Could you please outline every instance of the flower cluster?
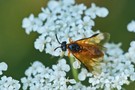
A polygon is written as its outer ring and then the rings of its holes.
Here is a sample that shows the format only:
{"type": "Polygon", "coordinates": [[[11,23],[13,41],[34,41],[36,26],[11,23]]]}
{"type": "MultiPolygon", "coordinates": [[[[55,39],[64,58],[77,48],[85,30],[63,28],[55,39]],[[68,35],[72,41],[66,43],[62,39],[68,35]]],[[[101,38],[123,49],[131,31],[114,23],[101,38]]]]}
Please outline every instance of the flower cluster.
{"type": "Polygon", "coordinates": [[[6,71],[7,69],[7,64],[3,62],[1,62],[0,65],[0,75],[4,74],[2,72],[2,71],[6,71]]]}
{"type": "Polygon", "coordinates": [[[127,28],[129,32],[135,32],[135,21],[133,20],[128,24],[127,28]]]}
{"type": "MultiPolygon", "coordinates": [[[[135,64],[135,54],[134,56],[135,50],[135,41],[132,41],[130,44],[130,46],[127,53],[125,54],[128,59],[129,60],[135,64]]],[[[128,25],[127,28],[129,32],[135,32],[135,21],[132,20],[128,25]]]]}
{"type": "MultiPolygon", "coordinates": [[[[44,51],[45,49],[46,53],[48,53],[54,56],[58,56],[62,54],[60,49],[57,49],[55,52],[54,49],[60,45],[56,39],[55,34],[57,34],[59,41],[64,41],[69,42],[68,39],[70,38],[73,40],[77,40],[85,37],[89,37],[95,33],[92,29],[92,25],[93,27],[95,24],[93,20],[98,16],[99,17],[105,17],[108,15],[108,11],[106,8],[102,7],[98,7],[93,3],[92,3],[90,8],[88,8],[83,4],[75,4],[75,1],[73,0],[61,0],[57,1],[53,0],[50,0],[48,3],[48,7],[44,8],[42,8],[42,12],[40,13],[39,13],[38,17],[34,17],[34,16],[32,13],[28,18],[24,18],[23,22],[22,27],[25,28],[26,33],[28,34],[32,31],[35,31],[40,34],[39,38],[37,38],[34,44],[35,48],[39,50],[40,51],[44,51]]],[[[64,54],[67,55],[67,53],[64,54]]]]}
{"type": "MultiPolygon", "coordinates": [[[[120,44],[111,43],[107,43],[103,46],[106,48],[105,54],[100,66],[101,70],[101,73],[95,75],[83,68],[80,67],[80,62],[74,62],[73,65],[76,69],[81,68],[81,72],[78,74],[78,78],[81,82],[77,82],[73,79],[68,79],[66,75],[66,74],[70,69],[68,63],[67,65],[65,59],[60,60],[57,65],[53,65],[51,69],[47,67],[45,67],[42,63],[38,62],[39,61],[33,63],[32,66],[27,69],[25,73],[26,77],[22,78],[21,80],[23,84],[23,88],[24,90],[29,89],[33,90],[36,89],[45,90],[43,89],[50,90],[66,90],[64,89],[73,90],[79,89],[82,90],[95,90],[102,89],[109,90],[117,88],[115,89],[121,90],[123,85],[128,83],[129,85],[130,81],[135,81],[135,72],[134,67],[135,59],[134,55],[135,51],[135,41],[132,41],[129,49],[127,53],[123,53],[125,52],[119,47],[123,44],[119,43],[120,44]],[[80,83],[84,81],[88,80],[89,86],[86,86],[84,85],[80,83]]],[[[40,51],[44,51],[54,56],[58,56],[62,55],[60,48],[54,51],[55,48],[59,46],[59,43],[56,38],[55,35],[57,35],[59,41],[64,41],[69,42],[68,39],[70,38],[73,40],[77,40],[82,38],[89,37],[95,33],[100,32],[99,30],[93,31],[91,27],[95,26],[94,20],[97,16],[100,17],[106,17],[109,13],[107,9],[103,7],[98,7],[93,3],[92,2],[91,7],[87,8],[84,4],[75,4],[75,0],[61,0],[57,1],[53,0],[50,0],[46,8],[42,8],[42,12],[36,17],[32,14],[27,18],[24,18],[23,22],[22,27],[25,28],[26,33],[29,34],[33,31],[38,33],[41,35],[36,40],[34,43],[35,48],[39,50],[40,51]]],[[[134,32],[135,30],[135,23],[133,20],[127,27],[129,31],[134,32]]],[[[67,52],[65,52],[65,55],[67,55],[67,52]]]]}
{"type": "Polygon", "coordinates": [[[28,68],[25,73],[26,77],[23,77],[21,80],[21,81],[23,84],[23,90],[28,90],[26,89],[33,90],[40,90],[38,89],[43,90],[66,90],[71,88],[70,84],[74,84],[77,82],[73,79],[69,79],[66,75],[67,72],[69,72],[70,68],[68,64],[66,64],[66,60],[64,59],[60,59],[62,60],[59,60],[58,64],[52,66],[52,69],[48,67],[45,67],[41,62],[37,61],[34,62],[31,67],[28,68]]]}
{"type": "Polygon", "coordinates": [[[122,89],[122,85],[127,84],[131,83],[130,82],[130,81],[134,81],[135,79],[135,73],[134,66],[129,59],[126,58],[125,54],[123,54],[123,50],[119,47],[120,45],[121,44],[108,43],[105,45],[107,49],[106,54],[102,63],[101,64],[101,72],[102,70],[101,74],[97,75],[93,75],[85,69],[82,69],[79,75],[79,80],[83,81],[86,80],[86,77],[90,79],[87,81],[91,84],[93,85],[91,86],[96,86],[97,89],[102,88],[104,88],[106,90],[111,90],[113,88],[118,88],[116,89],[120,90],[122,89]]]}
{"type": "MultiPolygon", "coordinates": [[[[135,54],[134,56],[135,50],[135,41],[132,41],[130,44],[130,46],[127,53],[125,54],[128,59],[129,60],[135,64],[135,54]]],[[[135,24],[134,23],[134,25],[135,25],[135,24]]]]}
{"type": "MultiPolygon", "coordinates": [[[[19,81],[13,79],[12,77],[2,76],[0,80],[0,90],[19,90],[20,88],[20,86],[19,81]]],[[[0,75],[2,75],[2,71],[6,71],[7,69],[7,64],[3,62],[1,62],[0,65],[0,75]]]]}

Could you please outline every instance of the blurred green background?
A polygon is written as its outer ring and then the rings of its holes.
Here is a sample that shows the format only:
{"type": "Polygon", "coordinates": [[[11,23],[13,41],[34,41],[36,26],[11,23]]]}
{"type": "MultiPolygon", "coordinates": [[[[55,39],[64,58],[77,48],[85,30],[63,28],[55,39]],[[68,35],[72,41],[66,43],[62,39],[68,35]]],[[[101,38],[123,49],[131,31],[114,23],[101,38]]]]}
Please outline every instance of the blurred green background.
{"type": "MultiPolygon", "coordinates": [[[[26,35],[25,31],[21,28],[23,18],[29,16],[32,12],[36,17],[41,11],[41,7],[45,7],[47,3],[47,0],[0,0],[0,62],[5,61],[8,65],[8,69],[4,74],[8,76],[11,76],[16,79],[19,79],[24,76],[24,72],[33,61],[38,60],[42,62],[47,66],[48,66],[57,62],[54,57],[50,58],[48,54],[47,56],[44,52],[42,53],[34,49],[34,43],[35,39],[39,36],[35,33],[31,33],[30,35],[26,35]],[[52,59],[52,61],[49,60],[52,59]]],[[[76,0],[77,3],[83,3],[88,6],[93,2],[95,2],[97,6],[103,6],[108,8],[109,12],[109,14],[107,18],[98,18],[94,21],[96,21],[96,25],[93,29],[99,29],[104,32],[108,32],[111,34],[111,38],[110,42],[116,42],[114,43],[122,42],[122,47],[126,52],[128,49],[130,41],[135,40],[135,34],[127,31],[127,25],[130,21],[134,19],[135,21],[135,0],[76,0]]],[[[131,85],[129,86],[124,86],[129,90],[134,90],[135,86],[135,83],[131,83],[131,85]]]]}

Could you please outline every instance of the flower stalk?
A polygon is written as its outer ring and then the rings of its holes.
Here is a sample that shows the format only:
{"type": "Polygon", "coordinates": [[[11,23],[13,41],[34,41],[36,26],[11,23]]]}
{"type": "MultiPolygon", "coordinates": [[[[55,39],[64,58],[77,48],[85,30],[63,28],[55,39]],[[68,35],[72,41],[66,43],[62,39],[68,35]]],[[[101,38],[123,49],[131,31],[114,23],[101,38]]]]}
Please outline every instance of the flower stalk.
{"type": "Polygon", "coordinates": [[[78,76],[78,70],[73,68],[73,62],[75,61],[74,57],[70,56],[69,59],[70,59],[70,63],[73,76],[74,79],[78,82],[79,81],[78,76]]]}

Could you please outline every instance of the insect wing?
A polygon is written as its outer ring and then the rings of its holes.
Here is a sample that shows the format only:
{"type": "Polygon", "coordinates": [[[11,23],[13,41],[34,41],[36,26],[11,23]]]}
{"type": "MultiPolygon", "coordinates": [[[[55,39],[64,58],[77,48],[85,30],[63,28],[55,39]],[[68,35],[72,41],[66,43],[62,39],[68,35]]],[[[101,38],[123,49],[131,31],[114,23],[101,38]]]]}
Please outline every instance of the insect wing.
{"type": "Polygon", "coordinates": [[[84,64],[89,71],[95,71],[100,72],[100,67],[99,69],[100,63],[100,62],[103,58],[104,55],[102,51],[103,47],[102,49],[102,44],[103,44],[109,40],[110,36],[110,34],[108,33],[98,33],[100,34],[95,34],[92,36],[88,38],[81,39],[74,42],[75,43],[77,43],[81,48],[82,46],[82,50],[81,51],[76,53],[72,52],[73,55],[80,61],[84,64]]]}
{"type": "Polygon", "coordinates": [[[88,38],[84,38],[76,41],[74,41],[78,43],[89,44],[100,44],[101,45],[107,42],[108,42],[108,41],[110,38],[110,34],[108,33],[97,33],[99,34],[95,34],[88,38]]]}
{"type": "Polygon", "coordinates": [[[97,46],[85,44],[83,45],[80,44],[81,47],[82,45],[83,49],[82,48],[81,52],[76,53],[72,52],[72,53],[78,60],[84,64],[85,67],[86,65],[86,68],[90,71],[99,71],[101,70],[97,69],[97,66],[99,66],[99,62],[101,61],[103,57],[103,53],[100,49],[100,48],[97,47],[97,46]]]}

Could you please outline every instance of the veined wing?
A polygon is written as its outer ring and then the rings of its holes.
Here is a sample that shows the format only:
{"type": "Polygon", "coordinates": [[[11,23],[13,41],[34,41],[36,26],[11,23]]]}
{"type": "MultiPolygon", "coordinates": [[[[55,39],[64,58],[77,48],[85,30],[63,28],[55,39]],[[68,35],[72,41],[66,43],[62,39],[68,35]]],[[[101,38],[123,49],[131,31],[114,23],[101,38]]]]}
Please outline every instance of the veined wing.
{"type": "Polygon", "coordinates": [[[101,44],[101,45],[108,41],[110,38],[110,34],[108,33],[97,33],[99,34],[95,34],[88,38],[84,38],[76,41],[74,41],[78,43],[89,44],[101,44]]]}
{"type": "Polygon", "coordinates": [[[102,60],[103,56],[103,52],[102,51],[98,46],[94,45],[84,44],[85,45],[80,44],[78,45],[83,48],[82,49],[80,52],[72,52],[72,53],[78,60],[84,64],[85,67],[86,65],[86,68],[90,71],[94,71],[92,70],[96,71],[94,70],[98,71],[96,67],[98,66],[100,61],[102,60]]]}

